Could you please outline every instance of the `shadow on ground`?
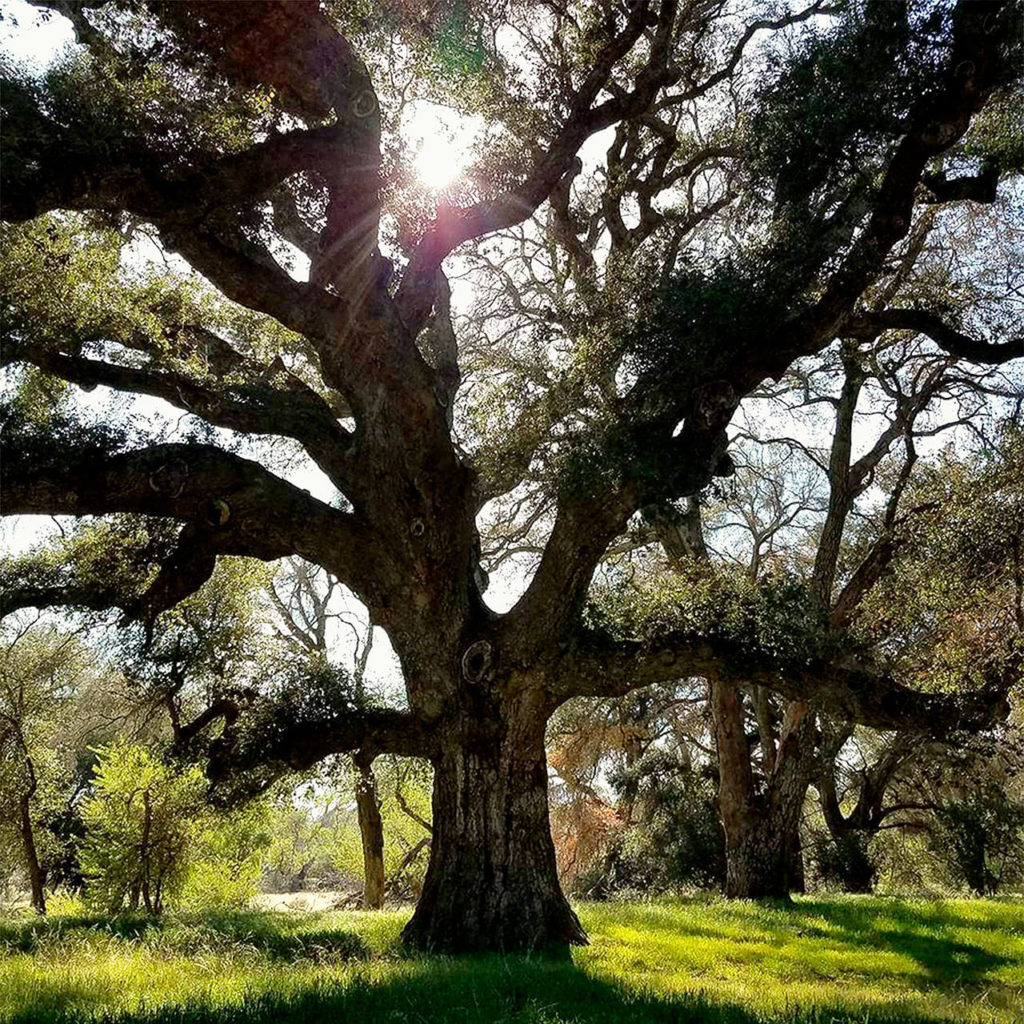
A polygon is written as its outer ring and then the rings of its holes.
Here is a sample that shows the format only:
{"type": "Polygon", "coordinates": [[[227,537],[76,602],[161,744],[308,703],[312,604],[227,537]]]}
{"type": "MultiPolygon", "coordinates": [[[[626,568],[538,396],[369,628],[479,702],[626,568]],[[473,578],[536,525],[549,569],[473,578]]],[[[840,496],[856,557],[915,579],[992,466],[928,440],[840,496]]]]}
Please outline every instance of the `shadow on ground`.
{"type": "MultiPolygon", "coordinates": [[[[952,989],[986,981],[991,971],[1012,961],[977,944],[960,940],[950,930],[967,926],[959,909],[941,902],[927,903],[898,900],[864,898],[844,901],[804,899],[794,902],[774,902],[764,905],[772,932],[783,937],[794,934],[801,938],[878,953],[897,952],[914,960],[922,968],[927,986],[952,989]]],[[[739,924],[749,920],[742,902],[717,904],[716,917],[731,918],[739,924]]],[[[971,931],[1001,931],[1004,926],[999,919],[968,922],[971,931]]]]}
{"type": "Polygon", "coordinates": [[[0,956],[15,953],[32,954],[51,949],[63,942],[117,940],[168,953],[187,955],[198,951],[209,952],[217,949],[251,952],[271,962],[331,962],[369,958],[370,949],[360,935],[333,927],[318,929],[305,927],[296,932],[282,931],[275,915],[256,913],[203,914],[192,917],[155,918],[147,915],[89,916],[32,919],[0,925],[0,956]]]}
{"type": "MultiPolygon", "coordinates": [[[[184,1005],[145,1012],[106,1014],[77,1010],[43,1016],[29,1011],[11,1018],[11,1024],[63,1024],[87,1020],[96,1024],[319,1024],[356,1024],[386,1022],[406,1024],[669,1024],[762,1024],[766,1016],[697,996],[657,997],[643,993],[630,993],[610,983],[592,977],[572,964],[500,957],[407,961],[396,968],[398,975],[376,983],[358,977],[346,985],[319,985],[288,999],[262,993],[233,1006],[184,1005]]],[[[934,1019],[907,1014],[904,1007],[877,1007],[868,1014],[824,1007],[773,1014],[769,1017],[773,1024],[926,1024],[934,1019]]]]}
{"type": "Polygon", "coordinates": [[[33,972],[30,991],[9,1024],[129,1024],[361,1024],[621,1024],[765,1024],[926,1024],[957,1019],[914,1004],[915,990],[942,994],[950,1007],[972,1002],[983,989],[1009,1020],[1017,997],[993,973],[1021,959],[999,955],[1000,936],[1024,926],[1024,908],[1019,904],[975,920],[960,906],[893,900],[800,900],[790,905],[694,899],[584,906],[581,911],[596,944],[567,962],[534,957],[426,957],[403,953],[396,945],[397,923],[387,939],[373,938],[373,918],[298,917],[260,913],[212,915],[156,921],[145,917],[28,919],[0,926],[0,955],[26,953],[52,964],[90,947],[100,956],[107,945],[145,951],[172,971],[175,957],[224,953],[225,967],[238,957],[269,970],[248,990],[214,1006],[199,995],[141,1011],[107,1011],[99,994],[48,969],[33,972]],[[740,966],[744,988],[714,988],[710,976],[703,992],[694,992],[699,956],[710,957],[716,974],[727,961],[740,966]],[[858,982],[878,983],[869,1004],[851,1008],[846,989],[858,982]],[[769,987],[782,985],[788,1007],[752,1007],[769,987]],[[811,984],[815,996],[800,1006],[787,987],[800,979],[811,984]],[[688,980],[685,993],[663,982],[673,973],[688,980]],[[621,928],[640,938],[615,938],[621,928]]]}

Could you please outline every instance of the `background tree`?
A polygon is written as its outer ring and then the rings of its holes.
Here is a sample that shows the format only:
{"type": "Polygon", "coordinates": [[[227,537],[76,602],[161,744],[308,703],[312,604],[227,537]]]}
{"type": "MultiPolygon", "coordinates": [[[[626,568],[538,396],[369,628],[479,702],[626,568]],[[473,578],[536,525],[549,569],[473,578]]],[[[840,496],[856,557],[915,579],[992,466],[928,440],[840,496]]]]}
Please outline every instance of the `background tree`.
{"type": "Polygon", "coordinates": [[[964,882],[977,896],[994,895],[1002,884],[1021,877],[1022,867],[1021,848],[1024,843],[1024,802],[1008,793],[999,783],[991,782],[984,786],[973,789],[958,799],[948,799],[936,808],[933,835],[934,849],[950,868],[954,877],[964,882]]]}
{"type": "Polygon", "coordinates": [[[81,811],[88,830],[82,850],[82,867],[87,880],[86,900],[109,914],[142,908],[157,916],[171,903],[244,907],[256,893],[264,851],[270,840],[262,807],[256,805],[228,814],[214,811],[206,800],[206,781],[199,766],[172,766],[144,746],[123,742],[101,749],[92,791],[81,811]]]}
{"type": "Polygon", "coordinates": [[[616,890],[664,891],[683,885],[724,886],[725,860],[717,800],[713,743],[710,737],[705,682],[695,680],[642,688],[616,700],[597,701],[581,698],[563,705],[548,725],[548,760],[556,774],[552,792],[552,824],[562,882],[570,891],[589,896],[607,895],[616,890]]]}
{"type": "Polygon", "coordinates": [[[176,895],[184,880],[190,843],[204,806],[203,773],[196,766],[179,773],[142,747],[120,744],[102,751],[97,769],[94,792],[82,810],[89,833],[81,855],[89,900],[108,913],[137,910],[142,905],[148,913],[158,915],[163,911],[166,899],[176,895]]]}
{"type": "Polygon", "coordinates": [[[434,766],[431,864],[406,939],[439,949],[518,948],[584,940],[558,885],[547,814],[544,723],[571,696],[616,696],[650,683],[707,674],[842,708],[844,715],[883,728],[927,719],[936,730],[983,721],[1004,704],[1006,665],[965,696],[911,690],[862,652],[821,647],[799,601],[775,605],[777,645],[741,627],[771,597],[724,592],[716,607],[687,592],[657,622],[596,621],[584,613],[594,569],[640,509],[692,496],[730,468],[727,428],[744,396],[857,328],[913,329],[956,358],[1003,364],[1021,351],[1001,316],[948,321],[939,302],[916,308],[879,289],[924,207],[994,198],[1021,156],[1004,137],[1020,65],[1020,10],[1013,2],[853,4],[832,23],[821,0],[757,20],[726,0],[570,9],[530,3],[474,6],[465,18],[421,22],[396,5],[381,19],[338,4],[149,3],[64,6],[80,45],[39,77],[4,69],[5,358],[76,384],[159,398],[206,425],[175,434],[131,436],[113,423],[62,412],[42,421],[15,407],[5,420],[5,512],[82,516],[136,513],[176,521],[181,531],[140,594],[97,597],[147,621],[199,588],[225,554],[271,560],[297,553],[345,582],[392,639],[406,682],[403,706],[361,706],[336,679],[282,680],[271,703],[209,705],[190,739],[208,739],[211,773],[239,791],[346,750],[426,756],[434,766]],[[612,242],[586,285],[586,255],[569,306],[521,338],[540,355],[563,352],[552,379],[497,388],[526,431],[500,429],[487,445],[464,427],[459,342],[440,268],[458,246],[524,222],[550,198],[543,240],[605,234],[612,242]],[[409,92],[480,112],[494,142],[443,203],[409,191],[396,119],[409,92]],[[514,607],[501,615],[484,604],[477,519],[484,505],[526,482],[543,467],[551,512],[538,568],[514,607]],[[121,253],[143,235],[202,274],[139,272],[121,253]],[[337,492],[323,501],[287,479],[286,456],[312,460],[337,492]],[[614,139],[603,159],[584,175],[584,144],[609,128],[614,139]],[[569,334],[557,322],[574,314],[593,329],[569,334]],[[770,72],[755,89],[748,67],[770,72]]]}
{"type": "MultiPolygon", "coordinates": [[[[288,562],[283,587],[271,581],[270,594],[284,626],[283,637],[297,655],[309,659],[315,667],[330,665],[328,634],[331,622],[351,633],[352,653],[351,677],[354,699],[358,704],[366,700],[366,670],[373,644],[373,623],[361,621],[358,615],[347,608],[340,610],[336,605],[341,596],[339,582],[314,566],[292,559],[288,562]]],[[[362,905],[368,909],[378,909],[383,906],[385,883],[383,826],[372,755],[360,752],[351,760],[356,776],[354,789],[363,860],[363,882],[362,905]]]]}
{"type": "Polygon", "coordinates": [[[67,862],[74,859],[74,835],[66,835],[64,825],[77,818],[77,803],[83,789],[81,779],[87,744],[102,734],[102,726],[89,702],[101,688],[110,696],[105,677],[108,671],[78,635],[36,623],[16,630],[7,622],[0,661],[0,804],[3,809],[0,839],[12,863],[20,864],[27,875],[33,908],[45,914],[47,886],[68,871],[67,862]]]}

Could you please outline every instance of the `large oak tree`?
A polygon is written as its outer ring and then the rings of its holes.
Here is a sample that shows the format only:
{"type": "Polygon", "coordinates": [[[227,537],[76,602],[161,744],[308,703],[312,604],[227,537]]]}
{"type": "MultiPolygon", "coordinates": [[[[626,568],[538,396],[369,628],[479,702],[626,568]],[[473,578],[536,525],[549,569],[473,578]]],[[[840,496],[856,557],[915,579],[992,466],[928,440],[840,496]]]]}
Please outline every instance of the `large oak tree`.
{"type": "Polygon", "coordinates": [[[839,708],[845,716],[883,728],[925,720],[937,731],[986,719],[1004,701],[1006,666],[966,694],[921,694],[840,643],[756,645],[687,614],[632,639],[584,614],[593,570],[639,510],[693,495],[731,467],[726,429],[744,396],[850,330],[913,330],[956,358],[998,364],[1021,354],[1020,338],[979,333],[985,322],[947,319],[942,302],[910,307],[880,287],[895,259],[916,259],[907,241],[920,206],[991,200],[1019,162],[1010,126],[1022,28],[1015,2],[766,4],[760,18],[728,0],[424,5],[325,2],[38,2],[72,21],[81,48],[39,78],[3,66],[4,360],[85,389],[101,387],[162,399],[212,428],[165,440],[14,401],[5,419],[4,512],[79,516],[140,515],[181,524],[173,544],[161,532],[122,551],[137,563],[163,556],[144,589],[123,588],[67,565],[44,577],[19,570],[11,605],[108,604],[146,622],[203,584],[223,554],[275,559],[295,554],[325,568],[356,593],[391,639],[405,675],[406,708],[369,707],[312,686],[251,710],[219,703],[187,733],[206,737],[214,777],[262,780],[344,750],[428,756],[435,768],[432,857],[422,897],[404,935],[414,945],[442,949],[518,948],[585,941],[559,886],[547,818],[544,722],[563,701],[691,675],[739,680],[839,708]],[[443,267],[458,249],[528,221],[543,206],[550,214],[523,242],[568,246],[574,268],[533,337],[538,356],[565,355],[559,374],[506,396],[516,415],[504,443],[475,444],[462,419],[460,344],[443,267]],[[542,555],[525,591],[508,613],[497,614],[483,601],[478,522],[483,507],[529,481],[539,468],[554,485],[542,555]],[[409,96],[442,100],[487,119],[484,153],[465,183],[431,208],[413,193],[397,121],[409,96]],[[189,264],[210,286],[138,272],[117,250],[122,239],[146,239],[189,264]],[[325,503],[284,478],[280,438],[314,463],[342,497],[325,503]],[[591,153],[612,138],[595,170],[591,153]]]}

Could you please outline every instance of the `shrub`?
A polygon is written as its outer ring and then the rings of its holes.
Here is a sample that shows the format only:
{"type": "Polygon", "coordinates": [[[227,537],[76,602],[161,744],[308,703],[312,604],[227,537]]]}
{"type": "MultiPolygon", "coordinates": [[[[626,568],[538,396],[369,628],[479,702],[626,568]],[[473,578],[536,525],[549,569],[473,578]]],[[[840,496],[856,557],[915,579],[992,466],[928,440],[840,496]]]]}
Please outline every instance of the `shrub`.
{"type": "Polygon", "coordinates": [[[1024,805],[1015,801],[998,785],[990,784],[984,788],[972,792],[963,799],[947,801],[935,810],[932,838],[933,851],[942,859],[955,879],[963,882],[978,895],[994,894],[1001,885],[1024,873],[1024,805]]]}
{"type": "Polygon", "coordinates": [[[868,832],[857,830],[837,838],[826,832],[819,832],[814,835],[810,847],[811,861],[820,879],[828,888],[838,888],[851,893],[866,893],[872,891],[878,876],[878,866],[870,848],[872,837],[868,832]]]}
{"type": "Polygon", "coordinates": [[[714,783],[710,777],[683,764],[669,752],[655,750],[646,755],[631,768],[612,776],[610,780],[621,796],[634,801],[635,822],[613,846],[609,856],[600,867],[581,878],[578,889],[599,897],[615,891],[664,891],[687,885],[720,889],[724,884],[726,867],[724,835],[716,806],[714,783]]]}
{"type": "Polygon", "coordinates": [[[270,817],[266,803],[253,803],[230,812],[208,812],[189,852],[186,874],[179,899],[181,904],[190,909],[244,909],[258,892],[264,862],[271,842],[270,817]]]}
{"type": "Polygon", "coordinates": [[[148,913],[159,914],[171,903],[196,909],[203,907],[244,906],[256,892],[265,851],[270,842],[264,808],[259,804],[227,813],[214,811],[205,800],[206,780],[197,766],[175,767],[164,762],[143,746],[119,743],[100,750],[92,795],[83,805],[82,814],[87,830],[80,861],[87,880],[86,898],[90,905],[109,914],[144,907],[148,913]]]}
{"type": "Polygon", "coordinates": [[[87,830],[81,860],[89,904],[108,913],[138,909],[141,903],[149,913],[160,914],[168,897],[173,898],[180,890],[186,874],[188,854],[204,811],[204,779],[198,767],[175,771],[142,746],[120,743],[100,749],[93,794],[85,803],[82,811],[87,830]]]}

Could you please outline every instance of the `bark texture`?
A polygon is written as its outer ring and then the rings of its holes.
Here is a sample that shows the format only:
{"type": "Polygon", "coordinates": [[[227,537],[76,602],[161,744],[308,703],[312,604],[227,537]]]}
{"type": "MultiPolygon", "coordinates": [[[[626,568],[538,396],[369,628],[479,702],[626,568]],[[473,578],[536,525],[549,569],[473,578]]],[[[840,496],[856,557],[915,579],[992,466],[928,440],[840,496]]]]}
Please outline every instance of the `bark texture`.
{"type": "Polygon", "coordinates": [[[712,684],[712,704],[719,764],[719,802],[726,839],[727,874],[726,895],[731,897],[788,899],[791,892],[803,889],[803,876],[798,829],[804,802],[812,776],[814,717],[806,703],[794,702],[787,707],[777,749],[765,760],[769,765],[761,789],[757,785],[751,759],[741,693],[737,686],[717,681],[712,684]]]}
{"type": "Polygon", "coordinates": [[[31,798],[35,789],[35,782],[33,777],[32,790],[25,794],[19,802],[20,830],[30,886],[32,908],[42,915],[46,913],[45,890],[44,885],[45,879],[37,853],[31,815],[31,798]]]}
{"type": "Polygon", "coordinates": [[[465,743],[448,746],[435,763],[432,853],[422,895],[403,936],[414,947],[447,951],[548,949],[586,943],[585,933],[560,888],[548,815],[548,782],[544,742],[544,716],[519,707],[484,731],[476,725],[465,743]]]}

